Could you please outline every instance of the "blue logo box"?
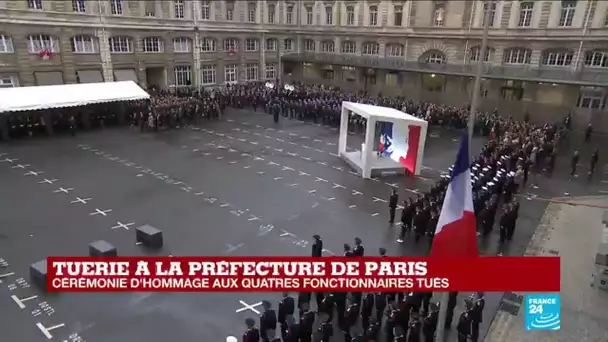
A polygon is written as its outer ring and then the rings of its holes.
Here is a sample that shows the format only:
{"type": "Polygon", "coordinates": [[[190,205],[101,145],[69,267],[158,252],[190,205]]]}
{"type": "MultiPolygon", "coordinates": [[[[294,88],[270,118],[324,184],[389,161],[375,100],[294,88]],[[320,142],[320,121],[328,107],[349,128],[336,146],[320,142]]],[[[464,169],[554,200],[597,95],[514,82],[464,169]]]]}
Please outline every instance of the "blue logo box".
{"type": "Polygon", "coordinates": [[[561,325],[560,294],[532,294],[525,296],[525,318],[526,330],[530,331],[541,330],[559,330],[561,325]]]}

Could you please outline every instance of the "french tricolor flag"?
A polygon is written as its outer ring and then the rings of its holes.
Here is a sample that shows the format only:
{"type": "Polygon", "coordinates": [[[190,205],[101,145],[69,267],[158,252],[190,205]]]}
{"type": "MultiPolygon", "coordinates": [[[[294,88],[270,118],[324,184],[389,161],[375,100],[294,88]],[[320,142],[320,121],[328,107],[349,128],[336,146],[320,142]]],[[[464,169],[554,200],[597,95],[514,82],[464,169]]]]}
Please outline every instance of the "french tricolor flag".
{"type": "Polygon", "coordinates": [[[471,180],[468,136],[464,134],[453,169],[442,208],[439,218],[432,245],[431,252],[431,257],[478,257],[476,222],[474,211],[471,180]]]}

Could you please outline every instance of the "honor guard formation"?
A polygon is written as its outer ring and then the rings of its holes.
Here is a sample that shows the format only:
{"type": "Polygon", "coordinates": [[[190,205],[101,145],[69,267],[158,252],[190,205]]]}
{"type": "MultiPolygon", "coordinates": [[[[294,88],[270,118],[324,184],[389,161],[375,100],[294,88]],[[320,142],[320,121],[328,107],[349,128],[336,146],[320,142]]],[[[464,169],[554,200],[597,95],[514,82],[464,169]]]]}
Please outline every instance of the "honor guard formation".
{"type": "MultiPolygon", "coordinates": [[[[288,293],[284,293],[275,310],[269,301],[262,301],[264,311],[259,318],[259,325],[253,317],[245,320],[246,330],[243,336],[243,342],[272,342],[276,341],[291,342],[333,341],[358,342],[377,341],[430,342],[434,341],[438,322],[439,304],[433,302],[433,292],[364,293],[358,292],[347,293],[343,292],[323,293],[300,292],[294,298],[288,293]]],[[[447,311],[446,329],[456,328],[459,341],[479,341],[479,329],[485,304],[483,293],[478,293],[465,300],[465,311],[461,313],[456,326],[452,323],[457,301],[458,292],[450,293],[447,311]]],[[[361,239],[354,238],[354,249],[348,244],[344,244],[344,257],[361,257],[365,254],[361,239]]],[[[322,257],[323,243],[320,235],[314,235],[311,257],[322,257]]],[[[379,256],[386,256],[386,250],[380,247],[379,256]]]]}
{"type": "MultiPolygon", "coordinates": [[[[134,131],[147,132],[204,124],[203,119],[218,121],[229,107],[233,110],[250,109],[272,115],[275,124],[282,118],[290,118],[337,127],[340,122],[342,101],[350,101],[395,108],[427,120],[432,125],[449,129],[462,130],[466,128],[469,109],[428,103],[416,103],[404,97],[398,97],[347,92],[331,87],[296,84],[288,87],[258,83],[230,85],[222,89],[207,91],[180,89],[167,92],[150,88],[151,100],[126,103],[97,104],[81,107],[55,109],[8,116],[10,138],[15,139],[58,133],[77,134],[81,129],[102,128],[118,125],[131,125],[134,131]]],[[[285,293],[279,303],[263,302],[264,311],[258,319],[246,318],[243,342],[276,341],[290,342],[335,341],[384,341],[433,342],[438,322],[439,305],[433,301],[433,293],[336,293],[285,293]]],[[[514,237],[520,204],[517,195],[524,188],[536,185],[537,176],[552,177],[558,151],[570,131],[570,116],[559,123],[532,124],[528,115],[521,121],[499,115],[495,111],[477,113],[473,134],[489,138],[471,165],[474,206],[480,240],[487,238],[496,226],[499,231],[499,244],[507,244],[514,237]]],[[[400,226],[396,239],[400,244],[409,239],[431,245],[447,187],[451,176],[445,173],[426,191],[401,201],[396,189],[388,197],[389,223],[400,226]],[[397,212],[401,207],[400,219],[395,224],[397,212]]],[[[475,294],[465,300],[464,310],[453,325],[458,293],[451,293],[448,304],[446,328],[456,330],[459,341],[478,341],[480,325],[485,304],[483,292],[475,294]]],[[[344,257],[360,257],[365,255],[361,239],[355,237],[353,246],[344,243],[344,257]]],[[[350,118],[349,129],[354,132],[365,132],[366,121],[359,116],[350,118]]],[[[311,256],[322,257],[323,245],[321,236],[314,235],[311,256]]],[[[599,150],[591,154],[587,178],[592,179],[599,161],[599,150]]],[[[581,157],[578,151],[574,151],[570,165],[570,180],[576,176],[581,157]]],[[[584,143],[591,141],[592,125],[585,130],[584,143]]],[[[379,255],[386,256],[386,248],[379,248],[379,255]]]]}

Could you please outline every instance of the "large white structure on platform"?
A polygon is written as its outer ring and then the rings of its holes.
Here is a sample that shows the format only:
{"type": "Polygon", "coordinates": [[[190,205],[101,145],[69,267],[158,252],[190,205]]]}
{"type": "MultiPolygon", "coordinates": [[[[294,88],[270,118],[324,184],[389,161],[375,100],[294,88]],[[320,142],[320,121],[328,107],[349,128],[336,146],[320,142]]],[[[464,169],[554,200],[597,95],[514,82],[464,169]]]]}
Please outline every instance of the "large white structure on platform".
{"type": "Polygon", "coordinates": [[[382,122],[392,123],[392,131],[394,136],[403,138],[403,144],[407,153],[415,153],[416,158],[414,174],[418,175],[421,169],[427,130],[427,122],[414,116],[392,108],[343,101],[342,106],[339,145],[339,155],[364,178],[381,176],[385,174],[405,173],[405,166],[387,156],[379,155],[374,151],[379,147],[375,145],[376,122],[382,122]],[[360,151],[348,152],[347,146],[349,115],[350,113],[364,117],[367,121],[365,140],[360,151]],[[419,127],[419,135],[417,144],[408,143],[409,131],[410,126],[419,127]],[[417,145],[416,151],[410,151],[407,147],[417,145]]]}

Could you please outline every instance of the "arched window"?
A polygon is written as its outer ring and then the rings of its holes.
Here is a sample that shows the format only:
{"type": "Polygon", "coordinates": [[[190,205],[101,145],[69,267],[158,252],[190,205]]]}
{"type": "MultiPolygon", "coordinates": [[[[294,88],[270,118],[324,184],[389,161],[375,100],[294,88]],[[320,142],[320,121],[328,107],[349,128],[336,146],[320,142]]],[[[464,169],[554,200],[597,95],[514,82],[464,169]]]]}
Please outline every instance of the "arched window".
{"type": "Polygon", "coordinates": [[[504,51],[503,60],[503,64],[528,64],[530,63],[532,51],[530,49],[522,48],[512,48],[504,51]]]}
{"type": "Polygon", "coordinates": [[[604,51],[587,51],[585,54],[585,60],[584,62],[586,67],[597,68],[608,68],[608,52],[604,51]]]}
{"type": "Polygon", "coordinates": [[[309,39],[305,39],[307,40],[304,40],[304,50],[307,52],[314,52],[315,50],[316,45],[314,40],[309,39]]]}
{"type": "Polygon", "coordinates": [[[379,53],[379,44],[372,42],[364,42],[362,48],[362,54],[365,55],[378,55],[379,53]]]}
{"type": "Polygon", "coordinates": [[[421,62],[425,63],[434,64],[444,64],[446,63],[446,59],[444,53],[440,51],[435,50],[431,50],[426,52],[421,56],[421,62]]]}
{"type": "Polygon", "coordinates": [[[321,50],[322,52],[331,53],[335,52],[335,43],[332,41],[323,41],[321,45],[321,50]]]}
{"type": "MultiPolygon", "coordinates": [[[[470,53],[469,60],[472,62],[476,62],[479,60],[480,52],[480,48],[481,47],[477,46],[470,49],[470,53]]],[[[494,49],[489,47],[487,47],[485,52],[483,61],[486,62],[490,61],[494,53],[494,49]]]]}
{"type": "Polygon", "coordinates": [[[356,50],[356,46],[355,42],[351,41],[345,41],[342,43],[341,52],[344,53],[354,54],[356,50]]]}
{"type": "Polygon", "coordinates": [[[403,57],[404,55],[404,46],[401,44],[388,44],[385,49],[386,55],[388,57],[403,57]]]}
{"type": "Polygon", "coordinates": [[[548,66],[567,66],[571,65],[573,58],[573,52],[568,50],[549,50],[542,53],[541,61],[541,65],[548,66]]]}

